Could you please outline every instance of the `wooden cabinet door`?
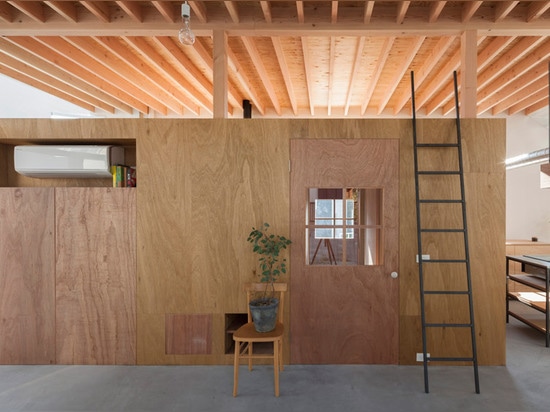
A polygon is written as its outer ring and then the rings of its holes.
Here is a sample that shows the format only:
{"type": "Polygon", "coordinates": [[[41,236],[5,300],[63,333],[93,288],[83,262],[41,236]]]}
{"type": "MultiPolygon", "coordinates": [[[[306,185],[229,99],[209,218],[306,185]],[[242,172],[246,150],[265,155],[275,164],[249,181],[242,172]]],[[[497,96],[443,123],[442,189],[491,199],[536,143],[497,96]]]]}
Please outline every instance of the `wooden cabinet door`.
{"type": "Polygon", "coordinates": [[[0,364],[49,364],[55,362],[55,279],[54,246],[54,190],[50,188],[0,188],[0,364]]]}
{"type": "Polygon", "coordinates": [[[135,364],[136,360],[136,214],[136,194],[134,189],[113,188],[56,188],[56,320],[57,364],[135,364]]]}

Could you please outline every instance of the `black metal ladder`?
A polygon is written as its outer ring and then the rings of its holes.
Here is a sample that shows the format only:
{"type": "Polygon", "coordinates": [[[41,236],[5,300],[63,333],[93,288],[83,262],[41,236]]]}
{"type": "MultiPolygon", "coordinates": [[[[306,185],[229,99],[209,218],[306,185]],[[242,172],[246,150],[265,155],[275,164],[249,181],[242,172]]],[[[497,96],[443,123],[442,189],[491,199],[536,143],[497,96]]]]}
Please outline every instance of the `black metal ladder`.
{"type": "Polygon", "coordinates": [[[476,393],[480,393],[471,277],[463,170],[462,148],[458,98],[457,75],[454,71],[454,86],[456,117],[456,138],[448,136],[437,137],[435,142],[424,138],[422,143],[417,142],[417,126],[415,100],[414,73],[411,71],[412,108],[417,224],[418,255],[423,359],[425,392],[429,394],[428,363],[437,361],[446,362],[472,362],[474,370],[475,388],[476,393]],[[434,330],[438,328],[442,334],[447,330],[462,328],[469,329],[471,340],[471,352],[463,356],[433,356],[428,347],[427,330],[434,330]],[[443,313],[430,313],[430,317],[445,319],[427,319],[426,305],[430,303],[430,299],[439,299],[438,303],[452,307],[457,299],[467,299],[467,313],[458,320],[445,318],[443,313]],[[450,258],[442,256],[431,260],[422,247],[426,236],[432,236],[430,246],[436,243],[441,247],[452,248],[448,244],[452,239],[456,240],[458,236],[464,239],[455,244],[454,251],[459,254],[450,258]],[[430,189],[440,193],[443,186],[449,193],[434,195],[430,194],[430,189]],[[442,245],[433,240],[440,235],[447,245],[442,245]],[[445,277],[452,272],[455,280],[451,281],[445,277]],[[462,281],[457,287],[457,278],[462,281]],[[462,282],[465,273],[466,283],[462,282]]]}

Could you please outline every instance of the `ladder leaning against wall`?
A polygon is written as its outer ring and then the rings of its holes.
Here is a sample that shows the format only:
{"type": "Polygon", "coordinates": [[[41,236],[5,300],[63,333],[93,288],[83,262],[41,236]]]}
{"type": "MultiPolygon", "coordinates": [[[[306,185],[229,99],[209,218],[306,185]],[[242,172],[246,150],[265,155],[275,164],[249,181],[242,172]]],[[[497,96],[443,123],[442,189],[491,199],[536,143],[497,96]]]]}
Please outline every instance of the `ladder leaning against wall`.
{"type": "Polygon", "coordinates": [[[457,75],[454,71],[454,83],[456,122],[456,136],[422,136],[422,142],[417,142],[417,129],[414,80],[414,73],[411,72],[413,134],[416,200],[418,255],[422,341],[425,392],[429,393],[428,362],[464,362],[473,364],[476,393],[480,393],[470,264],[463,167],[457,81],[457,75]],[[445,352],[442,348],[435,348],[433,343],[436,339],[445,340],[445,333],[455,337],[465,332],[469,335],[465,340],[471,340],[471,346],[466,354],[435,354],[435,350],[445,352]],[[436,255],[432,258],[429,254],[430,251],[436,255]]]}

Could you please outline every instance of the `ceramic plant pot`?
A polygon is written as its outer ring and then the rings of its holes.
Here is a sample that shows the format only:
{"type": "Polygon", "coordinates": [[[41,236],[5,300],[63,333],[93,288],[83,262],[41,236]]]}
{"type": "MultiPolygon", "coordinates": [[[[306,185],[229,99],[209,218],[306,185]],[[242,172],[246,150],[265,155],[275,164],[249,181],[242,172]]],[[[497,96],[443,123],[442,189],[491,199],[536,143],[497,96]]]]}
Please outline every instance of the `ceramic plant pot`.
{"type": "Polygon", "coordinates": [[[258,299],[254,300],[249,303],[251,314],[256,331],[263,333],[272,331],[275,328],[277,320],[277,315],[279,300],[275,298],[269,299],[258,299]]]}

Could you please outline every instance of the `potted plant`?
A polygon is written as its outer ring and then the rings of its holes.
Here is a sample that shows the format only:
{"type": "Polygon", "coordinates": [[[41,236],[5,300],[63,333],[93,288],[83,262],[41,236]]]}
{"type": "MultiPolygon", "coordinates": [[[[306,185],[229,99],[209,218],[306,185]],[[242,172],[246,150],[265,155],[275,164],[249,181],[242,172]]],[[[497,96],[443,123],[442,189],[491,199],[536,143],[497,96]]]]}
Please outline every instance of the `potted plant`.
{"type": "Polygon", "coordinates": [[[260,269],[259,276],[261,282],[267,284],[261,295],[249,302],[251,313],[255,327],[258,332],[269,332],[275,328],[277,317],[278,299],[275,297],[274,284],[281,274],[286,274],[286,258],[280,258],[281,251],[291,244],[290,240],[283,236],[269,233],[270,224],[264,222],[260,230],[253,227],[247,239],[253,246],[253,252],[259,255],[259,265],[260,269]]]}

